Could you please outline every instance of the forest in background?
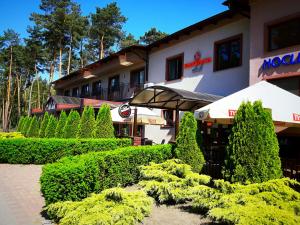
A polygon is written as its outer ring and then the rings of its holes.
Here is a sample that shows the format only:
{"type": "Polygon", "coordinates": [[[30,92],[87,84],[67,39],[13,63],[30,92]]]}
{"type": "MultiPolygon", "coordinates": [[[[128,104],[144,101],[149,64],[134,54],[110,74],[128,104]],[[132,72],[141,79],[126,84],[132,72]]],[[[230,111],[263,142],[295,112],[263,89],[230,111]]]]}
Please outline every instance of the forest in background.
{"type": "Polygon", "coordinates": [[[104,7],[96,7],[94,12],[87,15],[83,15],[81,7],[76,1],[68,0],[41,0],[39,7],[40,13],[32,12],[29,18],[33,25],[27,27],[28,37],[22,38],[12,29],[7,29],[0,34],[0,118],[3,131],[9,131],[9,129],[15,127],[21,115],[26,115],[30,113],[32,108],[43,108],[43,104],[51,94],[55,94],[51,87],[51,83],[54,79],[55,74],[60,78],[69,74],[95,61],[103,58],[116,51],[136,44],[147,45],[168,35],[153,27],[137,40],[134,37],[131,33],[127,33],[123,27],[127,19],[122,13],[116,2],[112,2],[104,7]]]}

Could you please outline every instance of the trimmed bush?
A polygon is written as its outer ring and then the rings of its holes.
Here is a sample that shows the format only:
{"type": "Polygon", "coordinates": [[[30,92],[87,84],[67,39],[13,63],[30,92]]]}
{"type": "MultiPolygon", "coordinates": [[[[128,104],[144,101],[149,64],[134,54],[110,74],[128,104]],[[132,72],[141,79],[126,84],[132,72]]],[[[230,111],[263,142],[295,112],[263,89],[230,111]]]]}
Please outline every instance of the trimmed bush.
{"type": "Polygon", "coordinates": [[[111,138],[115,137],[114,134],[114,129],[111,114],[110,110],[110,106],[106,104],[103,104],[99,110],[96,120],[94,131],[94,135],[93,136],[97,138],[111,138]]]}
{"type": "Polygon", "coordinates": [[[6,139],[0,140],[0,163],[27,164],[42,164],[54,162],[61,158],[65,156],[70,156],[77,155],[85,153],[92,151],[103,151],[117,149],[115,148],[130,146],[131,144],[131,139],[58,139],[50,138],[52,139],[42,138],[24,138],[22,139],[6,139]]]}
{"type": "Polygon", "coordinates": [[[39,135],[39,121],[37,117],[35,116],[33,116],[30,123],[29,129],[27,130],[26,137],[38,137],[39,135]]]}
{"type": "Polygon", "coordinates": [[[57,119],[52,115],[50,115],[49,119],[45,132],[45,138],[53,138],[55,137],[55,133],[57,124],[57,119]]]}
{"type": "Polygon", "coordinates": [[[66,123],[63,129],[63,138],[76,138],[77,133],[78,131],[78,127],[80,120],[80,116],[78,112],[73,110],[72,109],[67,118],[66,123]]]}
{"type": "Polygon", "coordinates": [[[90,225],[111,224],[136,224],[142,221],[144,217],[149,215],[152,208],[153,202],[152,198],[148,197],[143,191],[138,191],[128,192],[120,188],[114,188],[103,191],[101,194],[92,194],[92,196],[87,198],[80,202],[74,202],[68,201],[51,204],[47,209],[48,215],[61,225],[78,225],[86,224],[90,225]]]}
{"type": "Polygon", "coordinates": [[[78,128],[77,138],[92,138],[93,136],[93,132],[95,124],[95,115],[93,107],[85,107],[82,114],[78,128]]]}
{"type": "Polygon", "coordinates": [[[45,112],[42,120],[39,132],[39,137],[43,138],[45,137],[45,133],[49,120],[49,116],[48,112],[45,112]]]}
{"type": "Polygon", "coordinates": [[[276,136],[271,114],[268,110],[263,109],[261,101],[258,101],[253,104],[250,102],[242,103],[235,116],[232,131],[229,137],[229,143],[226,150],[224,176],[226,179],[232,182],[262,182],[271,179],[280,178],[282,175],[279,153],[278,141],[276,136]]]}
{"type": "Polygon", "coordinates": [[[24,136],[19,132],[0,132],[0,139],[15,138],[24,138],[24,136]]]}
{"type": "Polygon", "coordinates": [[[31,121],[31,117],[27,116],[24,120],[24,126],[23,124],[21,132],[25,137],[30,126],[31,121]]]}
{"type": "Polygon", "coordinates": [[[148,164],[150,162],[162,162],[172,157],[171,150],[171,145],[156,145],[154,146],[128,147],[112,151],[97,152],[85,154],[78,156],[64,158],[53,164],[48,164],[44,166],[40,180],[42,192],[47,204],[60,201],[71,200],[80,200],[87,197],[92,192],[98,193],[102,190],[120,185],[124,186],[137,182],[139,177],[139,166],[148,164]]]}
{"type": "Polygon", "coordinates": [[[27,117],[21,116],[19,120],[17,128],[17,132],[21,132],[22,128],[23,124],[24,126],[25,118],[27,117]]]}
{"type": "Polygon", "coordinates": [[[203,154],[198,145],[197,140],[196,142],[197,123],[192,112],[185,112],[180,124],[178,138],[177,136],[176,145],[176,150],[175,148],[176,157],[180,159],[184,162],[192,166],[194,172],[200,172],[205,162],[203,154]]]}
{"type": "Polygon", "coordinates": [[[67,116],[65,112],[66,111],[62,111],[60,114],[59,120],[56,127],[55,133],[55,137],[58,138],[62,138],[63,136],[63,129],[65,126],[67,118],[67,116]]]}

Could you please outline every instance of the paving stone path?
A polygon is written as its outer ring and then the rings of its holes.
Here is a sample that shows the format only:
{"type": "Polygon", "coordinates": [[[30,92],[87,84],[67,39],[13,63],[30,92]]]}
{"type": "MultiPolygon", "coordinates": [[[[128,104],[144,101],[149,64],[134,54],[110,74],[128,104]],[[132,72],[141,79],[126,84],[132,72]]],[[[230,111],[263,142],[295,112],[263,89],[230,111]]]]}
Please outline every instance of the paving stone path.
{"type": "Polygon", "coordinates": [[[51,222],[42,217],[41,213],[44,205],[44,200],[40,192],[39,178],[41,174],[41,166],[37,165],[22,165],[0,164],[0,225],[48,225],[52,224],[51,222]]]}

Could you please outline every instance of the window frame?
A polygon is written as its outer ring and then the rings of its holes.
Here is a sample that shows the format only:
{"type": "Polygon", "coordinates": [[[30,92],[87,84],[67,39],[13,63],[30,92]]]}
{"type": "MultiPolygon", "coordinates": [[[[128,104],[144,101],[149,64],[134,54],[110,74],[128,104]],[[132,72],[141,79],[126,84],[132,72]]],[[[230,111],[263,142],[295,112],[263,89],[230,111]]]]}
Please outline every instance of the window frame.
{"type": "Polygon", "coordinates": [[[102,80],[97,80],[93,82],[92,83],[92,94],[91,92],[92,96],[97,96],[101,94],[101,90],[103,87],[102,86],[102,80]],[[101,84],[100,86],[100,90],[94,90],[96,85],[94,84],[99,83],[101,84]]]}
{"type": "MultiPolygon", "coordinates": [[[[142,84],[145,84],[145,77],[146,79],[145,71],[145,67],[143,67],[130,71],[130,88],[133,88],[137,85],[132,81],[134,81],[133,77],[135,73],[136,74],[138,72],[144,71],[144,83],[142,84]]],[[[142,83],[139,83],[140,86],[142,83]]]]}
{"type": "Polygon", "coordinates": [[[166,58],[165,69],[165,80],[166,82],[179,80],[183,78],[184,70],[184,54],[182,51],[182,53],[166,58]],[[169,61],[176,59],[178,58],[181,58],[182,62],[182,70],[179,78],[173,79],[171,80],[169,76],[169,67],[168,65],[169,61]]]}
{"type": "Polygon", "coordinates": [[[243,58],[243,34],[242,33],[220,40],[214,42],[214,63],[213,68],[214,72],[230,69],[242,66],[243,58]],[[218,68],[218,46],[222,44],[234,41],[235,40],[240,40],[240,54],[241,56],[239,60],[239,64],[238,65],[225,68],[218,68]]]}
{"type": "Polygon", "coordinates": [[[276,26],[286,23],[290,21],[295,20],[298,18],[300,18],[300,12],[297,13],[282,17],[281,18],[270,21],[264,24],[264,49],[265,53],[273,52],[278,50],[287,49],[288,49],[295,46],[300,46],[300,44],[292,45],[284,47],[274,49],[270,49],[270,28],[276,26]]]}
{"type": "Polygon", "coordinates": [[[89,97],[91,93],[90,88],[90,84],[88,83],[84,84],[81,86],[81,91],[80,95],[83,97],[89,97]],[[83,90],[84,87],[88,87],[88,88],[87,92],[86,89],[83,94],[83,92],[84,88],[83,90]]]}
{"type": "Polygon", "coordinates": [[[78,97],[80,96],[79,89],[79,87],[75,87],[73,88],[72,89],[72,97],[78,97]],[[77,95],[75,96],[74,94],[74,90],[77,89],[77,95]]]}

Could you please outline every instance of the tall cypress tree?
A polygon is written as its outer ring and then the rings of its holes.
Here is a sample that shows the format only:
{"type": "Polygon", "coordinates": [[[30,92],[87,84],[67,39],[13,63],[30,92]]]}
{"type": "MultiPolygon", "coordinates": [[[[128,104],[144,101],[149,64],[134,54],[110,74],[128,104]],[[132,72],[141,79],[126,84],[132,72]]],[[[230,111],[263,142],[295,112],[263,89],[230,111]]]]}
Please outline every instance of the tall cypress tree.
{"type": "Polygon", "coordinates": [[[55,132],[57,124],[57,119],[52,115],[50,115],[49,119],[45,132],[45,138],[54,138],[55,136],[55,132]]]}
{"type": "Polygon", "coordinates": [[[45,113],[42,120],[39,132],[39,137],[43,138],[44,136],[45,138],[45,131],[48,124],[49,119],[49,115],[48,112],[45,112],[45,113]]]}
{"type": "Polygon", "coordinates": [[[197,123],[192,112],[185,112],[184,115],[181,120],[179,129],[179,133],[176,142],[176,147],[175,151],[177,158],[181,159],[184,162],[190,165],[195,172],[200,172],[205,162],[205,160],[202,152],[200,149],[196,140],[197,124],[197,123]]]}
{"type": "Polygon", "coordinates": [[[80,120],[80,116],[78,112],[76,111],[71,110],[67,118],[66,123],[63,129],[63,138],[76,138],[77,132],[78,132],[78,128],[80,120]]]}
{"type": "Polygon", "coordinates": [[[112,119],[111,117],[110,106],[106,104],[103,104],[99,110],[98,114],[97,115],[93,136],[96,138],[111,138],[115,137],[114,134],[114,129],[112,119]]]}
{"type": "Polygon", "coordinates": [[[261,182],[276,178],[280,178],[282,175],[279,154],[278,140],[277,140],[271,114],[268,110],[263,109],[261,101],[258,101],[253,104],[250,102],[242,103],[239,108],[235,116],[231,133],[229,137],[229,143],[226,150],[224,174],[225,179],[235,182],[244,182],[248,181],[253,182],[261,182]]]}
{"type": "Polygon", "coordinates": [[[22,129],[21,133],[25,136],[26,136],[28,130],[31,122],[31,118],[32,117],[28,116],[25,118],[24,125],[23,124],[22,129]]]}
{"type": "Polygon", "coordinates": [[[29,127],[26,134],[26,137],[38,137],[39,135],[39,122],[37,117],[35,116],[33,116],[30,123],[29,127]]]}
{"type": "Polygon", "coordinates": [[[63,129],[65,126],[67,118],[67,113],[66,115],[65,111],[62,111],[60,115],[59,120],[56,127],[55,133],[55,137],[58,138],[62,138],[63,136],[63,129]]]}
{"type": "Polygon", "coordinates": [[[21,116],[18,123],[17,131],[20,132],[21,132],[22,128],[23,124],[24,126],[25,117],[23,116],[21,116]]]}
{"type": "Polygon", "coordinates": [[[77,138],[92,138],[95,124],[95,116],[93,107],[85,107],[83,112],[81,118],[78,128],[77,138]]]}

